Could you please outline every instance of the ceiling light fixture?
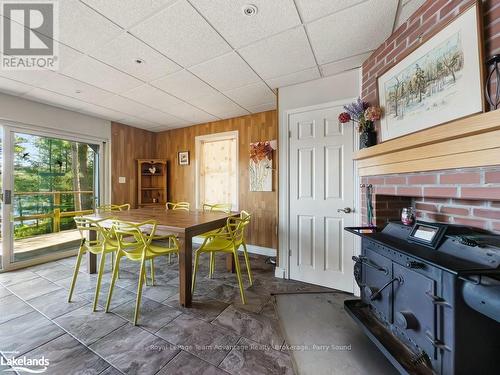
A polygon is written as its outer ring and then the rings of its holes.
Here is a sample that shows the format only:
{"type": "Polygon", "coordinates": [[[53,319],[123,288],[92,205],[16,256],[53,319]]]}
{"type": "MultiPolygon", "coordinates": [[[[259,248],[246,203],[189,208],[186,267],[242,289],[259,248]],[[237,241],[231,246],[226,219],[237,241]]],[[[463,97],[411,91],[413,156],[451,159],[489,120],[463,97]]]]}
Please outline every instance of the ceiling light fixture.
{"type": "Polygon", "coordinates": [[[245,5],[242,9],[244,15],[250,17],[256,15],[258,12],[258,7],[252,4],[247,4],[249,5],[245,5]]]}

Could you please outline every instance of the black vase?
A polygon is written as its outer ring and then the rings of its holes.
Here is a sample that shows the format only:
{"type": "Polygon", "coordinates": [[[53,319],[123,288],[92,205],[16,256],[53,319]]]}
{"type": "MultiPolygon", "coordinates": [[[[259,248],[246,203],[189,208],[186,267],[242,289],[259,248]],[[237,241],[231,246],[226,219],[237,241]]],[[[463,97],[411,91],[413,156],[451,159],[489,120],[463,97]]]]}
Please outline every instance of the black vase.
{"type": "Polygon", "coordinates": [[[373,146],[377,144],[377,133],[374,131],[364,131],[360,133],[360,140],[359,138],[360,144],[360,149],[361,149],[373,146]]]}

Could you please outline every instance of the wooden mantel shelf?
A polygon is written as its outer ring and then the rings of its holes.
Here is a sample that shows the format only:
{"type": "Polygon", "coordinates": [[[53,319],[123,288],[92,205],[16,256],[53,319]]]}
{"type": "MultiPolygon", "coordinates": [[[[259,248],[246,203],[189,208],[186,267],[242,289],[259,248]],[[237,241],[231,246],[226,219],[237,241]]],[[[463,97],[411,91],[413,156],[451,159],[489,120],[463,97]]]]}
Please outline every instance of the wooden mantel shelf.
{"type": "Polygon", "coordinates": [[[360,176],[368,176],[449,169],[496,165],[500,164],[500,110],[473,115],[385,142],[378,145],[358,151],[353,158],[358,161],[358,171],[360,176]]]}

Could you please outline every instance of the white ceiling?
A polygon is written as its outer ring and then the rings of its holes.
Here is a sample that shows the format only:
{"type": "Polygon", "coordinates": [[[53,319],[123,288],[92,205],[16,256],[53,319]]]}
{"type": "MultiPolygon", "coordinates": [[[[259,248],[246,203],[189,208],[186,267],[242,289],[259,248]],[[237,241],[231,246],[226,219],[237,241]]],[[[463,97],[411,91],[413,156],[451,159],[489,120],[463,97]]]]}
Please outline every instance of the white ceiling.
{"type": "Polygon", "coordinates": [[[359,67],[372,51],[390,35],[395,25],[401,24],[425,0],[146,0],[64,0],[59,2],[59,71],[0,71],[0,91],[37,101],[150,130],[157,131],[238,116],[276,108],[276,88],[316,79],[359,67]],[[250,3],[259,9],[255,17],[244,16],[242,8],[250,3]],[[140,58],[144,63],[135,63],[140,58]]]}

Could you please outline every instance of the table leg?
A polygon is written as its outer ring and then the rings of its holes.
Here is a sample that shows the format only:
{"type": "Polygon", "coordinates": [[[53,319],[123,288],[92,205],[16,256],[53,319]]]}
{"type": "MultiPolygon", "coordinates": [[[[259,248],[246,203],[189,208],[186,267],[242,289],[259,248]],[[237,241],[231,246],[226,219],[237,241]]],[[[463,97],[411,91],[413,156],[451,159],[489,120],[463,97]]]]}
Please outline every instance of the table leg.
{"type": "Polygon", "coordinates": [[[179,293],[179,302],[181,306],[187,307],[191,307],[192,297],[191,293],[192,271],[192,237],[193,236],[186,234],[184,238],[179,239],[180,244],[179,261],[179,276],[180,280],[179,293]]]}
{"type": "Polygon", "coordinates": [[[227,254],[226,257],[226,268],[228,272],[235,273],[235,263],[233,254],[227,254]]]}
{"type": "MultiPolygon", "coordinates": [[[[93,274],[97,273],[97,255],[87,251],[87,271],[89,274],[93,274]]],[[[96,240],[96,232],[91,230],[92,231],[87,231],[89,232],[87,238],[88,241],[96,240]]]]}

